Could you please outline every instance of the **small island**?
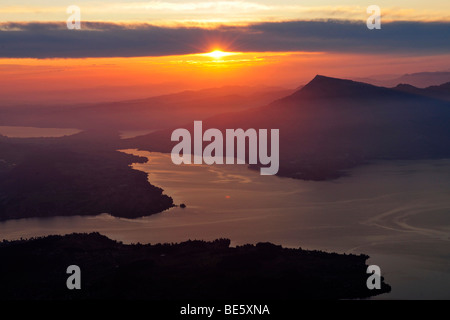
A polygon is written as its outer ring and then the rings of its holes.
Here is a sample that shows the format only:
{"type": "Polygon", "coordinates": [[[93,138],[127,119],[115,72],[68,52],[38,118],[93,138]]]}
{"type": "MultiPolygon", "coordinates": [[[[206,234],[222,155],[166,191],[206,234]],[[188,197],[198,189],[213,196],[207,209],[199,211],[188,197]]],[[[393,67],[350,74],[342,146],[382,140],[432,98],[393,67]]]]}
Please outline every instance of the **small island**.
{"type": "Polygon", "coordinates": [[[231,247],[229,239],[219,239],[211,242],[191,241],[175,244],[122,244],[97,233],[85,234],[74,234],[14,241],[3,241],[0,245],[0,261],[9,261],[0,265],[0,299],[16,300],[29,299],[41,300],[54,299],[62,300],[83,299],[191,300],[256,299],[292,300],[297,299],[347,299],[366,298],[391,291],[390,286],[383,281],[381,290],[369,290],[366,286],[367,255],[351,255],[285,248],[269,243],[231,247]],[[82,277],[82,290],[68,290],[66,286],[66,268],[74,264],[80,266],[82,277]]]}

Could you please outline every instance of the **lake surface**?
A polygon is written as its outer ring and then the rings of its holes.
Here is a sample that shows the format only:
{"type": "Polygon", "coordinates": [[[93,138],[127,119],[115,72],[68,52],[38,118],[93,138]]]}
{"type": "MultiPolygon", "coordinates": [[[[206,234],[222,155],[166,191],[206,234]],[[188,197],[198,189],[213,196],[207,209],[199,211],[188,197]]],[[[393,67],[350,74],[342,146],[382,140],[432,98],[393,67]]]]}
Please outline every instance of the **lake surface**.
{"type": "Polygon", "coordinates": [[[0,126],[0,134],[12,138],[27,138],[50,137],[60,137],[64,136],[71,135],[81,132],[82,131],[77,129],[63,128],[43,128],[33,127],[11,126],[0,126]]]}
{"type": "Polygon", "coordinates": [[[230,238],[233,245],[268,241],[288,247],[298,247],[346,253],[365,253],[371,257],[368,263],[380,266],[382,274],[393,289],[391,293],[376,297],[383,299],[423,299],[450,298],[450,160],[380,162],[352,170],[351,176],[325,182],[303,181],[272,176],[261,176],[258,171],[248,170],[244,165],[188,165],[174,166],[168,154],[131,150],[125,152],[147,157],[149,161],[144,164],[134,164],[133,168],[147,172],[151,183],[164,189],[165,193],[173,197],[176,204],[185,203],[187,208],[173,208],[162,213],[134,220],[112,217],[108,214],[92,217],[63,217],[13,220],[0,223],[0,238],[14,239],[55,234],[97,231],[111,238],[128,243],[144,243],[177,242],[193,239],[211,240],[222,237],[230,238]]]}

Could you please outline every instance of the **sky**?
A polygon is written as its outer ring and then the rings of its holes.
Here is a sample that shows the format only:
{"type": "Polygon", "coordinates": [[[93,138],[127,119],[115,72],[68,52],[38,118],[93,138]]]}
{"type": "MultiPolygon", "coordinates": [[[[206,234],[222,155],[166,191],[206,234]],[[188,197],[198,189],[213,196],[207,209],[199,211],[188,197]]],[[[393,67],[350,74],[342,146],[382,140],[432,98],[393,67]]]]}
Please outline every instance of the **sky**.
{"type": "Polygon", "coordinates": [[[326,0],[306,1],[288,0],[228,1],[173,0],[169,1],[108,0],[89,1],[85,0],[2,0],[0,6],[0,75],[0,93],[6,102],[58,100],[82,101],[91,99],[110,100],[147,96],[184,90],[231,85],[264,85],[294,88],[305,83],[317,74],[348,78],[384,74],[398,74],[426,71],[450,71],[450,0],[408,1],[398,0],[384,1],[326,0]],[[374,3],[381,8],[381,30],[369,30],[365,24],[369,15],[365,9],[374,3]],[[77,5],[81,11],[81,30],[67,30],[66,21],[70,15],[65,11],[69,5],[77,5]],[[235,54],[219,58],[203,54],[215,50],[221,50],[235,54]],[[116,88],[111,95],[108,88],[116,88]],[[78,91],[86,94],[69,94],[78,91]]]}
{"type": "Polygon", "coordinates": [[[91,21],[103,21],[142,22],[162,24],[197,22],[220,22],[224,23],[323,19],[363,19],[365,15],[365,9],[370,5],[375,4],[383,8],[385,20],[434,21],[450,20],[450,2],[446,0],[379,0],[375,1],[359,0],[238,0],[222,0],[218,1],[210,0],[181,0],[159,1],[117,0],[20,0],[2,0],[0,12],[0,21],[58,21],[65,20],[65,9],[70,5],[77,5],[82,9],[83,19],[91,21]]]}

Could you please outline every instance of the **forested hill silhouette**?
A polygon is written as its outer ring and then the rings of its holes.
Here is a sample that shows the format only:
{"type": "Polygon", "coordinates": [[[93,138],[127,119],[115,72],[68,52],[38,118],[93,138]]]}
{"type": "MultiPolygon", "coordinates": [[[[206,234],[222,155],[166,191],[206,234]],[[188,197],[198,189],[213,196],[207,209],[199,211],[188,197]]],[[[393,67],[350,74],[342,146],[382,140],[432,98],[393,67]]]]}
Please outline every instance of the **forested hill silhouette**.
{"type": "MultiPolygon", "coordinates": [[[[308,84],[291,95],[275,101],[269,105],[240,112],[219,115],[203,120],[203,129],[212,128],[226,129],[230,128],[280,129],[280,166],[279,175],[302,179],[322,180],[334,178],[344,175],[347,169],[378,159],[422,159],[450,157],[450,126],[450,102],[415,94],[353,81],[327,77],[318,75],[308,84]]],[[[125,146],[155,151],[170,152],[174,144],[170,138],[173,128],[124,141],[125,146]]],[[[184,127],[192,131],[193,123],[187,123],[184,127]]]]}
{"type": "Polygon", "coordinates": [[[365,298],[391,291],[391,287],[382,280],[380,290],[369,290],[366,285],[367,277],[367,255],[340,254],[285,248],[269,243],[231,247],[229,239],[218,239],[212,242],[191,241],[175,244],[122,244],[97,233],[85,234],[74,234],[0,243],[0,260],[9,262],[0,264],[1,299],[18,300],[28,299],[39,300],[55,299],[59,300],[92,299],[186,300],[257,299],[265,300],[282,299],[346,299],[365,298]],[[65,271],[75,260],[82,270],[82,290],[68,290],[66,286],[67,275],[65,271]]]}
{"type": "Polygon", "coordinates": [[[163,193],[162,189],[150,184],[146,173],[132,169],[129,164],[139,162],[146,162],[145,158],[134,156],[116,151],[118,136],[116,132],[82,132],[72,136],[56,138],[28,138],[20,139],[0,137],[0,221],[22,218],[85,215],[98,215],[106,212],[116,217],[135,218],[158,213],[174,206],[173,199],[163,193]]]}

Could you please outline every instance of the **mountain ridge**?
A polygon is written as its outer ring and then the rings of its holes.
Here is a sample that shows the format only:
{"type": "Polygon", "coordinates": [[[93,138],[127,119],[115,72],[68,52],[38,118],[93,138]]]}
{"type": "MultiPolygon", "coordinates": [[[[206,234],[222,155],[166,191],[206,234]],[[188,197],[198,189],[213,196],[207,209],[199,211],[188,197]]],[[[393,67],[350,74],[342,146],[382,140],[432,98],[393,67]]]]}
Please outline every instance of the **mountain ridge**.
{"type": "Polygon", "coordinates": [[[394,87],[402,83],[412,85],[421,88],[425,88],[431,86],[440,85],[450,81],[450,71],[437,71],[435,72],[422,72],[410,73],[399,75],[391,75],[387,77],[378,77],[354,78],[356,81],[360,81],[376,85],[387,87],[394,87]]]}
{"type": "MultiPolygon", "coordinates": [[[[203,130],[214,128],[221,130],[232,128],[280,129],[280,169],[277,175],[309,180],[324,180],[336,178],[347,174],[347,170],[371,161],[381,159],[422,159],[450,157],[450,129],[448,125],[450,121],[450,103],[441,100],[349,80],[333,78],[318,75],[303,88],[293,94],[273,102],[268,105],[239,112],[218,115],[203,120],[203,130]]],[[[124,141],[127,148],[136,147],[152,151],[171,152],[171,128],[147,135],[124,141]]],[[[192,132],[192,123],[186,123],[185,128],[192,132]]]]}
{"type": "Polygon", "coordinates": [[[424,88],[420,88],[413,86],[409,84],[400,84],[393,88],[395,90],[428,97],[443,100],[450,101],[450,82],[439,85],[431,86],[424,88]]]}
{"type": "Polygon", "coordinates": [[[360,82],[348,79],[343,79],[325,76],[318,74],[308,83],[302,88],[298,90],[291,95],[280,100],[284,99],[289,100],[301,98],[314,99],[347,98],[346,97],[350,96],[354,99],[364,99],[374,94],[393,95],[403,96],[400,92],[393,91],[385,87],[373,85],[368,83],[360,82]]]}

